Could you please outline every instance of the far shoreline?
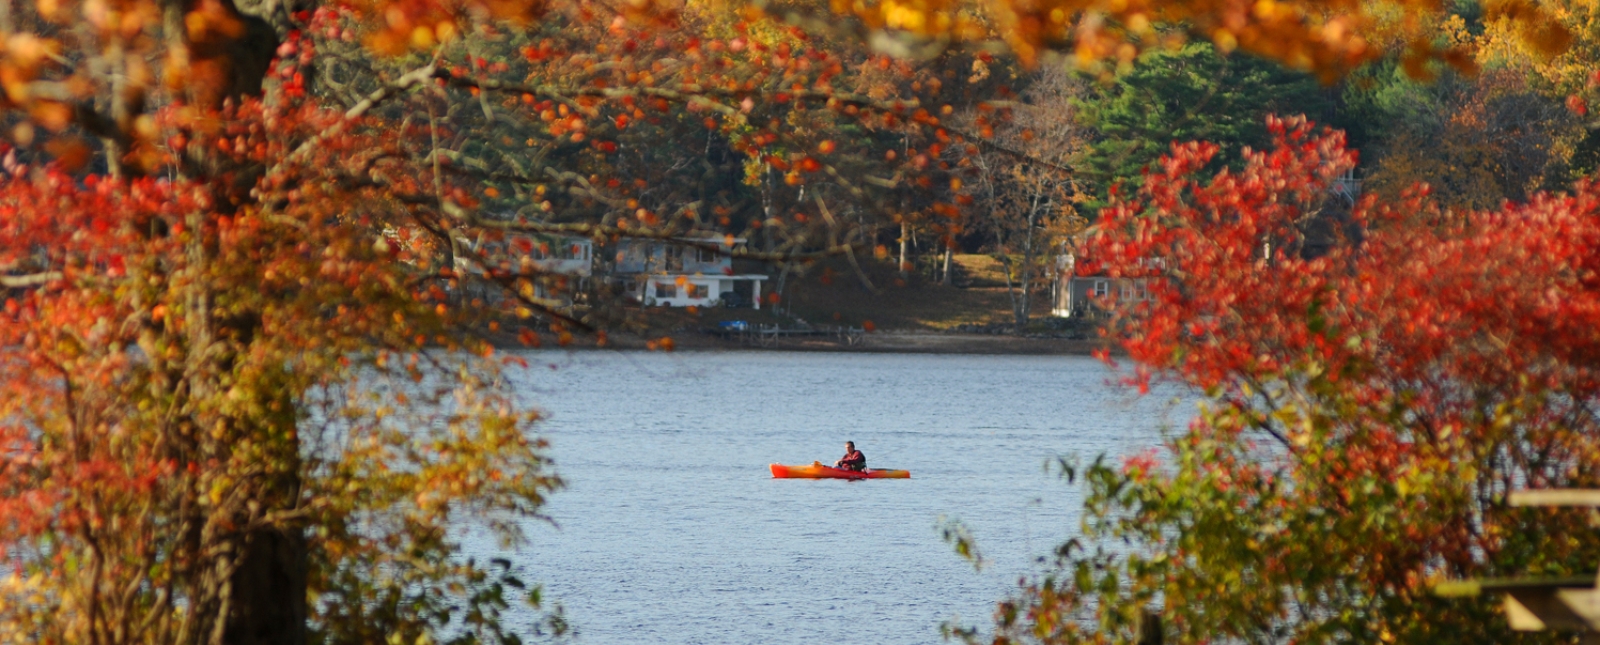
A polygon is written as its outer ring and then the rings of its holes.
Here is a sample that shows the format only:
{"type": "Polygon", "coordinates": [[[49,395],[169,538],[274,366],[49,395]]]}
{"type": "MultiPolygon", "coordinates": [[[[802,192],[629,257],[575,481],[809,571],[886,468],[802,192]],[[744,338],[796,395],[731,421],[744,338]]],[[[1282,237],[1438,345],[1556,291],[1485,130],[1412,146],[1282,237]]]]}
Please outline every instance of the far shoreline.
{"type": "Polygon", "coordinates": [[[560,346],[552,335],[540,334],[538,345],[526,345],[506,334],[495,334],[494,345],[504,350],[552,348],[589,351],[593,350],[724,351],[941,354],[962,355],[1090,356],[1099,350],[1109,349],[1109,344],[1101,339],[1077,339],[952,332],[891,330],[867,332],[855,344],[829,337],[785,338],[766,345],[721,337],[696,330],[684,330],[662,335],[670,340],[670,348],[662,348],[661,337],[647,338],[629,333],[610,333],[604,346],[597,346],[592,336],[580,334],[565,346],[560,346]]]}

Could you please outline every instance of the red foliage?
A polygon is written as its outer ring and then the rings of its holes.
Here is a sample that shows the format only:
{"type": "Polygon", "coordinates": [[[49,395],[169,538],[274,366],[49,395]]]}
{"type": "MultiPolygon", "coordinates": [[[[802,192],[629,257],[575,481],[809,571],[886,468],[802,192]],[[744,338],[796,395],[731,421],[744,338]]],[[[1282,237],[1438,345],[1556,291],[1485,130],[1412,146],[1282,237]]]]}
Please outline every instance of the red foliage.
{"type": "Polygon", "coordinates": [[[1163,375],[1189,384],[1208,399],[1198,418],[1159,453],[1135,455],[1116,468],[1097,462],[1076,473],[1087,483],[1085,533],[1060,546],[1059,570],[1028,581],[997,613],[993,642],[1103,642],[1125,634],[1147,608],[1159,605],[1163,621],[1187,639],[1289,642],[1510,642],[1514,637],[1490,599],[1440,599],[1432,585],[1447,578],[1590,572],[1599,549],[1581,515],[1506,508],[1510,489],[1600,485],[1600,420],[1590,408],[1600,396],[1600,254],[1600,185],[1583,180],[1567,195],[1544,195],[1484,213],[1441,210],[1421,185],[1391,205],[1369,198],[1351,203],[1331,189],[1355,160],[1341,133],[1316,130],[1302,119],[1272,120],[1273,147],[1246,153],[1242,169],[1202,177],[1218,148],[1206,143],[1179,144],[1148,174],[1142,190],[1111,205],[1085,248],[1093,260],[1082,270],[1145,283],[1148,298],[1109,302],[1117,315],[1110,332],[1139,367],[1138,384],[1163,375]]]}
{"type": "Polygon", "coordinates": [[[1600,354],[1600,258],[1590,251],[1600,239],[1596,184],[1584,181],[1568,196],[1541,195],[1531,202],[1484,213],[1446,212],[1430,203],[1426,186],[1415,189],[1398,205],[1362,201],[1333,233],[1341,238],[1326,255],[1305,254],[1306,231],[1327,207],[1332,180],[1354,164],[1355,154],[1345,149],[1342,132],[1316,132],[1305,122],[1274,120],[1275,148],[1250,154],[1244,171],[1223,173],[1204,185],[1193,177],[1217,152],[1214,144],[1177,144],[1136,199],[1105,210],[1100,234],[1090,240],[1088,272],[1102,267],[1112,275],[1147,279],[1151,299],[1122,308],[1136,323],[1122,339],[1131,357],[1149,367],[1177,370],[1187,380],[1206,389],[1262,381],[1314,367],[1338,378],[1372,379],[1371,401],[1393,393],[1382,383],[1429,383],[1441,375],[1486,388],[1514,387],[1531,375],[1550,374],[1548,386],[1593,393],[1600,384],[1587,368],[1600,354]]]}
{"type": "MultiPolygon", "coordinates": [[[[1420,185],[1394,205],[1364,199],[1345,210],[1329,189],[1356,160],[1340,132],[1318,131],[1301,119],[1272,120],[1273,148],[1247,153],[1243,169],[1199,178],[1218,150],[1208,143],[1175,144],[1136,195],[1111,206],[1087,246],[1087,271],[1146,283],[1149,299],[1116,303],[1112,333],[1138,367],[1137,383],[1167,374],[1205,391],[1213,407],[1170,447],[1180,474],[1148,481],[1152,466],[1145,455],[1127,463],[1140,488],[1121,499],[1143,499],[1140,519],[1154,537],[1172,529],[1199,564],[1178,566],[1168,583],[1213,575],[1207,567],[1242,568],[1264,576],[1260,585],[1353,584],[1380,607],[1390,630],[1428,628],[1410,609],[1439,576],[1483,575],[1530,566],[1530,553],[1546,571],[1582,567],[1582,543],[1547,538],[1502,504],[1509,489],[1600,485],[1600,421],[1588,407],[1600,394],[1600,209],[1600,184],[1582,180],[1569,195],[1543,195],[1489,212],[1443,211],[1420,185]],[[1316,536],[1287,532],[1249,537],[1259,545],[1246,560],[1232,561],[1224,526],[1281,525],[1315,525],[1316,536]],[[1227,498],[1241,516],[1213,517],[1211,528],[1193,533],[1166,522],[1195,523],[1190,499],[1227,498]],[[1278,443],[1270,452],[1253,448],[1248,437],[1266,435],[1278,443]]],[[[1203,591],[1185,590],[1170,609],[1201,622],[1226,620],[1203,591]]],[[[1209,628],[1233,632],[1237,627],[1214,621],[1209,628]]]]}

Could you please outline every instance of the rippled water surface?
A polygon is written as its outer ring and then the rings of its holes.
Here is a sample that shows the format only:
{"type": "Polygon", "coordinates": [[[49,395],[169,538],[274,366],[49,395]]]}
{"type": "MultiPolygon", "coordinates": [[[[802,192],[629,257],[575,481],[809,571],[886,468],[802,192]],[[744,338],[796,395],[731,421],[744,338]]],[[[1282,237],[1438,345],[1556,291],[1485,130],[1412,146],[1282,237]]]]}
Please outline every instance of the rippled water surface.
{"type": "Polygon", "coordinates": [[[1053,545],[1077,527],[1078,492],[1042,469],[1055,454],[1132,453],[1157,444],[1162,428],[1182,426],[1194,408],[1169,392],[1136,398],[1102,364],[1089,358],[778,353],[533,353],[526,357],[544,367],[515,375],[521,393],[550,416],[542,426],[567,487],[547,507],[560,528],[535,527],[534,545],[516,559],[566,610],[582,642],[716,644],[847,642],[887,645],[939,642],[939,623],[958,617],[969,623],[986,621],[991,607],[1053,545]],[[767,464],[829,462],[840,457],[844,440],[854,440],[873,466],[909,469],[912,480],[771,480],[767,464]],[[991,565],[980,574],[955,555],[936,529],[940,516],[960,518],[971,528],[991,565]]]}

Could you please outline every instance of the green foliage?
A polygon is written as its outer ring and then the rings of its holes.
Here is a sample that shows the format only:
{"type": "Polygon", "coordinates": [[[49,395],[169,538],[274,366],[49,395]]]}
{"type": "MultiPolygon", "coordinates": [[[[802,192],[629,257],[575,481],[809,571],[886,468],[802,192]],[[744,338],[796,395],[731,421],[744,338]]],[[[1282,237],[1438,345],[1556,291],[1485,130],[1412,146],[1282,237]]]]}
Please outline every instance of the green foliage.
{"type": "Polygon", "coordinates": [[[1093,86],[1077,104],[1077,117],[1083,125],[1095,131],[1095,139],[1080,163],[1081,174],[1097,199],[1091,206],[1101,206],[1113,185],[1125,181],[1129,190],[1138,187],[1142,170],[1170,151],[1170,143],[1200,140],[1214,141],[1235,152],[1218,158],[1219,165],[1238,165],[1241,146],[1262,147],[1271,141],[1263,124],[1266,114],[1302,114],[1326,122],[1334,109],[1330,94],[1312,77],[1245,54],[1222,56],[1210,44],[1192,43],[1176,51],[1150,53],[1112,83],[1093,86]]]}
{"type": "Polygon", "coordinates": [[[1459,77],[1449,74],[1436,84],[1420,82],[1407,76],[1396,60],[1388,59],[1371,64],[1352,74],[1343,85],[1340,98],[1346,113],[1351,144],[1366,153],[1369,146],[1409,130],[1436,131],[1443,127],[1444,108],[1439,86],[1459,82],[1459,77]]]}

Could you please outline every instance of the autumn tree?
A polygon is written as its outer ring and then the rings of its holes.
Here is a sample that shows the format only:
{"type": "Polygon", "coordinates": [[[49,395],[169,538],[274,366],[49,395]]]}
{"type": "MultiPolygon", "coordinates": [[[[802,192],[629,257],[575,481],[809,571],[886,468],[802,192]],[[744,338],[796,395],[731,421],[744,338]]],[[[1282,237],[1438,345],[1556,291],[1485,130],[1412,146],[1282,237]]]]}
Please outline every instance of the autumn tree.
{"type": "Polygon", "coordinates": [[[977,129],[988,128],[992,133],[968,160],[973,170],[970,193],[977,199],[969,210],[967,227],[991,239],[995,254],[1005,268],[1007,287],[1017,332],[1022,333],[1032,315],[1034,293],[1062,250],[1061,245],[1083,227],[1084,221],[1075,208],[1084,195],[1076,165],[1082,159],[1089,135],[1075,117],[1076,103],[1086,91],[1086,81],[1061,68],[1039,70],[1025,79],[1026,85],[1004,119],[997,121],[986,116],[991,110],[985,104],[964,115],[977,129]]]}
{"type": "Polygon", "coordinates": [[[1504,199],[1523,200],[1532,193],[1565,185],[1572,179],[1571,160],[1587,135],[1581,124],[1581,82],[1573,82],[1570,72],[1523,46],[1498,23],[1482,24],[1475,16],[1453,16],[1442,25],[1440,37],[1474,56],[1475,74],[1440,69],[1431,83],[1411,79],[1392,61],[1365,69],[1347,84],[1345,100],[1352,117],[1345,120],[1359,130],[1364,145],[1366,185],[1392,199],[1418,181],[1434,187],[1436,197],[1448,205],[1490,209],[1504,199]]]}
{"type": "Polygon", "coordinates": [[[491,563],[457,559],[451,526],[466,513],[491,512],[495,534],[512,541],[557,483],[527,428],[533,416],[514,410],[492,384],[495,365],[466,352],[442,356],[417,353],[431,343],[487,354],[487,346],[451,335],[450,317],[407,264],[409,250],[390,245],[385,230],[424,231],[415,222],[394,222],[396,195],[345,174],[385,150],[365,112],[389,95],[431,78],[412,73],[344,112],[309,101],[304,82],[315,51],[302,35],[245,53],[280,59],[270,67],[242,58],[213,59],[217,39],[242,47],[276,39],[268,23],[208,5],[171,15],[188,29],[170,33],[153,7],[108,15],[90,6],[85,29],[58,32],[49,14],[12,15],[13,27],[32,27],[39,37],[9,36],[46,54],[29,69],[13,68],[8,97],[30,117],[14,124],[1,188],[9,295],[1,342],[5,356],[4,549],[18,566],[4,582],[0,633],[23,642],[365,642],[375,635],[411,639],[446,628],[463,638],[499,640],[515,630],[497,618],[527,585],[491,563]],[[153,53],[166,54],[170,76],[142,66],[153,53]],[[101,46],[124,48],[124,55],[97,59],[101,46]]]}
{"type": "MultiPolygon", "coordinates": [[[[900,75],[906,66],[882,57],[843,57],[815,44],[806,30],[833,33],[821,6],[761,4],[766,14],[806,26],[756,34],[696,34],[693,8],[660,3],[508,2],[497,0],[365,0],[341,4],[179,0],[71,1],[11,5],[1,16],[0,88],[9,138],[0,185],[0,261],[8,294],[0,339],[5,361],[0,512],[4,548],[17,568],[0,589],[0,633],[23,642],[297,643],[444,640],[514,642],[511,603],[539,596],[505,566],[461,557],[452,527],[476,519],[513,545],[559,482],[495,371],[506,365],[474,330],[511,331],[531,340],[536,325],[564,340],[599,323],[550,310],[530,296],[540,271],[500,265],[472,242],[517,232],[665,240],[723,222],[714,181],[680,183],[696,166],[660,169],[642,147],[663,142],[701,151],[712,169],[754,160],[783,179],[783,209],[747,223],[773,242],[749,257],[782,260],[852,252],[902,198],[949,212],[958,205],[957,165],[940,159],[940,150],[975,145],[943,125],[942,79],[844,84],[846,66],[900,75]],[[867,147],[870,137],[830,137],[839,124],[902,138],[902,153],[834,156],[867,147]],[[509,310],[489,317],[459,296],[475,282],[501,290],[509,310]]],[[[1304,0],[1255,10],[1248,4],[992,4],[983,27],[943,4],[840,6],[859,20],[839,22],[892,49],[929,35],[937,55],[953,40],[1002,37],[1027,61],[1044,48],[1074,49],[1083,61],[1127,61],[1159,39],[1156,22],[1182,23],[1190,34],[1333,75],[1367,58],[1376,20],[1359,5],[1338,16],[1304,0]]],[[[1494,9],[1539,25],[1540,8],[1512,1],[1494,9]]],[[[1398,3],[1408,17],[1437,9],[1398,3]]],[[[1450,55],[1419,44],[1420,59],[1450,55]]]]}
{"type": "Polygon", "coordinates": [[[1331,182],[1354,162],[1340,135],[1296,120],[1272,121],[1275,145],[1248,155],[1241,171],[1206,172],[1218,146],[1202,142],[1175,145],[1138,191],[1108,208],[1087,246],[1098,270],[1149,281],[1149,301],[1118,303],[1113,334],[1135,367],[1136,383],[1171,377],[1205,395],[1198,417],[1158,448],[1119,462],[1079,462],[1065,471],[1087,489],[1084,534],[1060,544],[1053,566],[999,606],[992,633],[966,632],[969,641],[1014,643],[1129,642],[1146,611],[1158,612],[1168,638],[1180,642],[1559,642],[1554,635],[1513,633],[1488,599],[1445,599],[1431,593],[1439,581],[1466,577],[1587,573],[1600,550],[1580,517],[1507,507],[1505,493],[1516,489],[1597,485],[1596,355],[1594,241],[1600,234],[1596,186],[1583,180],[1568,194],[1543,194],[1489,211],[1447,210],[1422,186],[1393,202],[1365,199],[1353,213],[1359,233],[1314,259],[1292,251],[1308,212],[1322,205],[1331,182]]]}
{"type": "Polygon", "coordinates": [[[585,330],[603,344],[605,316],[579,318],[549,309],[533,296],[533,283],[556,277],[485,255],[475,240],[518,233],[671,240],[698,231],[740,232],[704,165],[656,170],[648,148],[674,141],[719,148],[724,169],[752,158],[782,172],[785,212],[743,224],[773,231],[774,244],[747,256],[785,261],[854,251],[884,204],[905,191],[938,202],[949,172],[924,156],[846,165],[835,156],[862,144],[827,134],[840,121],[916,142],[950,139],[932,110],[892,81],[906,69],[882,58],[846,61],[789,27],[768,40],[708,38],[649,10],[620,14],[600,5],[378,4],[307,7],[133,3],[44,4],[10,13],[3,69],[11,138],[0,183],[7,314],[0,326],[5,361],[3,547],[17,567],[0,590],[0,633],[27,642],[332,643],[419,639],[508,642],[560,624],[513,625],[509,608],[540,595],[505,564],[461,557],[460,528],[475,521],[514,545],[558,483],[530,427],[537,415],[514,405],[496,372],[507,365],[481,333],[547,331],[564,343],[585,330]],[[459,297],[476,283],[504,294],[505,310],[459,297]],[[845,87],[839,80],[847,62],[879,70],[845,87]],[[848,203],[860,217],[832,216],[848,203]]]}
{"type": "Polygon", "coordinates": [[[1490,22],[1475,42],[1480,65],[1515,65],[1530,68],[1536,73],[1536,80],[1531,84],[1545,96],[1564,102],[1573,115],[1587,126],[1576,133],[1578,140],[1570,145],[1571,155],[1568,164],[1574,177],[1587,176],[1600,168],[1600,136],[1593,125],[1600,114],[1594,113],[1596,83],[1594,61],[1600,58],[1600,4],[1584,0],[1571,0],[1549,5],[1554,17],[1571,35],[1571,42],[1566,50],[1554,56],[1543,55],[1536,49],[1532,50],[1519,36],[1521,29],[1515,21],[1502,20],[1490,22]]]}
{"type": "MultiPolygon", "coordinates": [[[[1126,70],[1144,53],[1175,49],[1187,43],[1211,43],[1224,54],[1240,50],[1296,70],[1307,71],[1330,83],[1351,70],[1384,56],[1391,49],[1403,50],[1402,62],[1415,78],[1426,77],[1430,63],[1442,62],[1464,70],[1472,68],[1471,54],[1434,39],[1436,24],[1450,14],[1450,5],[1400,0],[1362,3],[1339,0],[1291,0],[1265,5],[1245,1],[1215,2],[1161,2],[1114,0],[988,0],[972,3],[932,0],[911,3],[889,2],[830,3],[833,11],[858,17],[860,22],[832,23],[818,7],[778,0],[757,0],[751,4],[774,17],[820,29],[855,34],[881,50],[912,57],[935,54],[953,43],[1003,45],[1027,65],[1061,54],[1071,64],[1106,77],[1126,70]]],[[[1505,23],[1520,43],[1547,56],[1562,53],[1573,38],[1560,10],[1521,0],[1483,4],[1481,15],[1484,22],[1505,23]]]]}

